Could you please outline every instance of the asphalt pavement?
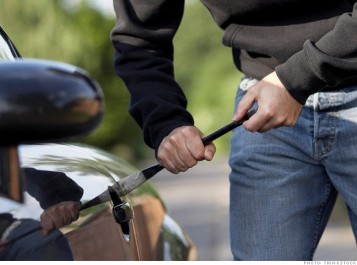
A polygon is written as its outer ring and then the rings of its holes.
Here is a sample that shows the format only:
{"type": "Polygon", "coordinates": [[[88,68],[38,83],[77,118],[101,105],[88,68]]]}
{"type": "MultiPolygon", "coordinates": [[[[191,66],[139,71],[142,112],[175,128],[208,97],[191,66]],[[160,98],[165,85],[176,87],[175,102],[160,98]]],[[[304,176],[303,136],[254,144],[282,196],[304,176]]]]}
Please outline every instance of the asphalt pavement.
{"type": "MultiPolygon", "coordinates": [[[[229,203],[229,179],[228,181],[229,167],[225,159],[216,158],[211,162],[201,162],[195,167],[184,173],[176,175],[171,174],[164,170],[154,177],[152,181],[156,186],[165,202],[171,216],[175,218],[186,230],[196,245],[198,250],[198,259],[201,261],[231,261],[232,257],[229,244],[229,223],[228,219],[229,203]]],[[[346,222],[342,225],[338,225],[334,223],[329,223],[321,240],[315,255],[315,260],[326,261],[344,260],[342,261],[357,260],[357,249],[351,229],[346,222]]]]}

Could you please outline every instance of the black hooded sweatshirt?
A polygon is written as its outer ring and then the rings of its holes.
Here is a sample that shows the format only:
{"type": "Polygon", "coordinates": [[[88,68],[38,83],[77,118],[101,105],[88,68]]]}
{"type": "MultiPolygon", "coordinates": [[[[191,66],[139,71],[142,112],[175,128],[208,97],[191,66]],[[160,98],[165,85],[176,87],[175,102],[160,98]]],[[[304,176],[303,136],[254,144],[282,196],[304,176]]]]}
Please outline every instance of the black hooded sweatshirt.
{"type": "MultiPolygon", "coordinates": [[[[223,44],[232,48],[234,61],[237,68],[247,76],[259,79],[274,71],[292,96],[303,105],[310,94],[323,90],[336,90],[344,86],[357,85],[357,5],[355,0],[209,0],[200,0],[208,9],[217,25],[224,31],[223,44]]],[[[184,9],[184,0],[113,0],[117,18],[117,23],[111,34],[113,44],[116,50],[115,65],[116,72],[124,81],[131,95],[129,112],[143,129],[145,142],[152,148],[157,149],[162,139],[176,127],[194,124],[193,118],[186,109],[187,101],[185,96],[174,78],[173,59],[173,38],[180,24],[184,9]]]]}

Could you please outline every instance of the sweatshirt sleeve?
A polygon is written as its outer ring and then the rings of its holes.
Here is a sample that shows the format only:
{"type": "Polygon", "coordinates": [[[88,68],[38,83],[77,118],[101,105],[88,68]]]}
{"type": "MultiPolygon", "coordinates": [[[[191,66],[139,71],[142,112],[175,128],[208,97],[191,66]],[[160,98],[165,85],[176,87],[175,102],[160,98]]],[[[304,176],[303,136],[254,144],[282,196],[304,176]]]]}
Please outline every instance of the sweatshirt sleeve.
{"type": "Polygon", "coordinates": [[[315,43],[308,39],[304,44],[302,50],[292,56],[283,64],[276,67],[276,72],[278,76],[293,97],[303,105],[309,96],[314,93],[324,89],[336,88],[353,83],[357,85],[357,3],[355,3],[352,12],[341,15],[337,21],[334,28],[315,43]]]}
{"type": "Polygon", "coordinates": [[[145,142],[150,147],[157,149],[162,139],[175,128],[184,125],[193,125],[193,118],[187,110],[187,100],[182,90],[175,80],[173,62],[173,38],[182,19],[184,7],[184,0],[114,0],[114,8],[116,13],[117,23],[111,33],[111,37],[116,52],[114,65],[117,75],[123,79],[130,93],[131,97],[129,112],[143,130],[145,142]]]}
{"type": "Polygon", "coordinates": [[[54,205],[64,201],[80,201],[83,195],[83,189],[63,172],[59,172],[42,170],[38,170],[34,168],[24,168],[26,179],[26,189],[30,195],[32,195],[40,204],[43,209],[46,209],[54,205]]]}

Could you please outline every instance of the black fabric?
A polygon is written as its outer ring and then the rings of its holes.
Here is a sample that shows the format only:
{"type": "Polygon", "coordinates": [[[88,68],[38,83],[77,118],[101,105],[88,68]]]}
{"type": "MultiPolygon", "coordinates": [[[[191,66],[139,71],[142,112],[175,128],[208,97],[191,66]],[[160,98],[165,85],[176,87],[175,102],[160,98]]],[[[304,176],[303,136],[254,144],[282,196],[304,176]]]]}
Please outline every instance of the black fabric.
{"type": "Polygon", "coordinates": [[[80,201],[83,195],[83,189],[75,182],[63,173],[61,172],[39,170],[32,168],[24,168],[25,173],[26,187],[28,193],[34,197],[39,202],[42,209],[46,209],[53,205],[57,204],[64,201],[80,201]]]}
{"type": "Polygon", "coordinates": [[[1,236],[4,232],[11,224],[14,220],[13,216],[11,214],[7,213],[0,213],[0,238],[1,236]]]}

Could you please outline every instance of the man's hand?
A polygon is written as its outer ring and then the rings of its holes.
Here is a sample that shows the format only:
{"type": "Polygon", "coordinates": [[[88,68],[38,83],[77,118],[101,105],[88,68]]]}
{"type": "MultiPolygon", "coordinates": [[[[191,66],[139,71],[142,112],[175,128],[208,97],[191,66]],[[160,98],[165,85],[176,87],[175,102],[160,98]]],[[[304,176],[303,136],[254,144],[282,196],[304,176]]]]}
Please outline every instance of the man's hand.
{"type": "Polygon", "coordinates": [[[48,234],[52,230],[56,228],[60,228],[71,223],[79,218],[80,202],[74,201],[65,201],[54,205],[46,209],[40,216],[42,229],[43,234],[48,234]]]}
{"type": "Polygon", "coordinates": [[[215,145],[211,143],[205,146],[203,145],[202,140],[203,134],[196,127],[192,126],[183,126],[177,128],[171,132],[168,136],[163,139],[158,149],[157,156],[159,163],[171,172],[175,174],[180,172],[184,172],[198,163],[198,161],[205,160],[209,161],[212,160],[216,150],[215,145]]]}
{"type": "Polygon", "coordinates": [[[256,100],[259,107],[257,112],[247,121],[242,124],[248,130],[252,132],[265,132],[271,129],[283,126],[291,126],[296,123],[302,109],[302,105],[293,98],[280,81],[275,72],[273,72],[264,78],[259,82],[250,88],[239,103],[236,113],[232,119],[237,121],[240,120],[253,105],[256,100]]]}

